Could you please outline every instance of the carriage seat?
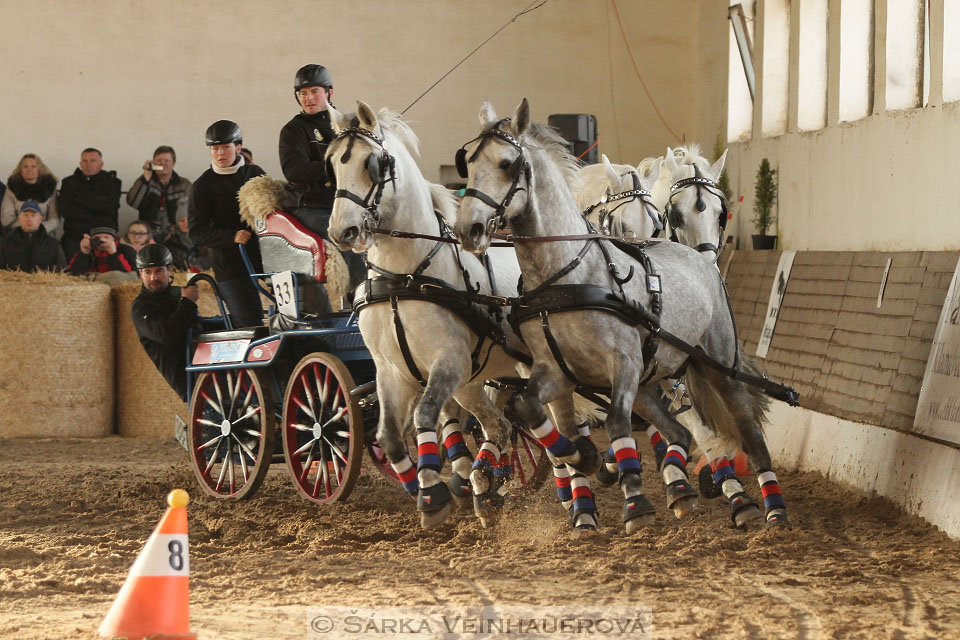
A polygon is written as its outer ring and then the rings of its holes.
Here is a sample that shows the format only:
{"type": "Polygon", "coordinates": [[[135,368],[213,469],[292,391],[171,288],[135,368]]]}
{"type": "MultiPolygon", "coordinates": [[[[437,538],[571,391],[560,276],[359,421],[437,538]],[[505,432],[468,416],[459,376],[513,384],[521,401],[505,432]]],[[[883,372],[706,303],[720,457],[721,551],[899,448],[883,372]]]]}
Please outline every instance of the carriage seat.
{"type": "Polygon", "coordinates": [[[263,265],[266,272],[293,271],[301,277],[307,276],[310,281],[318,283],[326,282],[325,264],[326,254],[324,243],[318,235],[306,227],[291,214],[280,210],[276,210],[259,220],[256,227],[263,265]]]}
{"type": "Polygon", "coordinates": [[[225,330],[208,331],[201,334],[196,337],[195,342],[199,343],[232,340],[255,340],[269,336],[269,329],[265,326],[257,326],[248,328],[225,330]]]}

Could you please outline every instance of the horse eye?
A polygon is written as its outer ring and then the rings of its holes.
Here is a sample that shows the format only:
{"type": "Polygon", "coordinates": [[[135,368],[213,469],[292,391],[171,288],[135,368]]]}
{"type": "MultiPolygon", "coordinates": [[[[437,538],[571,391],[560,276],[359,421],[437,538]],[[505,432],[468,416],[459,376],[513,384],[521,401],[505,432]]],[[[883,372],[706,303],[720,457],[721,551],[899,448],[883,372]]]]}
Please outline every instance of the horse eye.
{"type": "Polygon", "coordinates": [[[500,169],[505,171],[508,170],[512,163],[508,160],[502,160],[499,165],[500,169]]]}

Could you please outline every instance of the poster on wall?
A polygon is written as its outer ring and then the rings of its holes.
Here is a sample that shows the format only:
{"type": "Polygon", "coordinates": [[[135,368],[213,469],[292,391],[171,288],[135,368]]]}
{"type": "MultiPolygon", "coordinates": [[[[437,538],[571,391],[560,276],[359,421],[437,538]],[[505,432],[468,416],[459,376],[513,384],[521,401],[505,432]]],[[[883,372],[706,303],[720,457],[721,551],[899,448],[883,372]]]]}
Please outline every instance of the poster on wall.
{"type": "Polygon", "coordinates": [[[765,358],[773,336],[779,312],[786,290],[796,251],[790,250],[782,252],[772,286],[763,328],[758,344],[756,352],[757,357],[765,358]]]}
{"type": "Polygon", "coordinates": [[[941,313],[930,351],[918,400],[913,431],[955,444],[960,444],[960,261],[958,261],[941,313]]]}

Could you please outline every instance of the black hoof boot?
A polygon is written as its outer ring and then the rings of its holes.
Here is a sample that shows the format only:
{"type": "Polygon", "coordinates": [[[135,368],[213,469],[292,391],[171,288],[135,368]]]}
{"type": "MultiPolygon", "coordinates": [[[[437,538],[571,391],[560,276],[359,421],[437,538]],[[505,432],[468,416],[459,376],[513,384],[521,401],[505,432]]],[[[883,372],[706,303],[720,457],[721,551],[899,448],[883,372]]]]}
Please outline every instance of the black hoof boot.
{"type": "Polygon", "coordinates": [[[463,502],[471,499],[472,493],[472,486],[469,480],[462,477],[457,473],[456,472],[446,484],[454,501],[460,506],[463,502]]]}
{"type": "Polygon", "coordinates": [[[735,527],[742,528],[747,526],[751,523],[763,518],[763,515],[757,503],[745,492],[740,492],[733,495],[729,500],[731,511],[731,518],[735,527]]]}
{"type": "Polygon", "coordinates": [[[766,528],[782,527],[783,528],[791,529],[792,527],[788,519],[786,511],[783,509],[774,509],[766,514],[766,528]]]}
{"type": "Polygon", "coordinates": [[[451,513],[451,497],[449,489],[445,483],[441,482],[435,485],[425,488],[421,488],[418,493],[417,508],[421,515],[421,525],[423,529],[428,530],[433,529],[440,525],[451,513]]]}
{"type": "Polygon", "coordinates": [[[595,475],[595,477],[601,486],[611,486],[617,483],[618,477],[618,472],[616,471],[611,472],[607,467],[607,463],[605,461],[598,469],[595,475]]]}
{"type": "Polygon", "coordinates": [[[666,488],[667,504],[668,508],[673,510],[676,517],[681,518],[688,516],[695,511],[698,505],[698,492],[690,485],[686,479],[680,479],[669,484],[666,488]]]}
{"type": "Polygon", "coordinates": [[[712,470],[707,464],[700,471],[698,475],[698,490],[701,497],[708,499],[713,499],[721,496],[722,492],[721,487],[715,482],[712,470]]]}
{"type": "Polygon", "coordinates": [[[497,522],[502,512],[502,508],[504,503],[504,497],[496,491],[492,490],[484,494],[480,495],[473,494],[474,511],[484,528],[493,527],[497,522]]]}
{"type": "Polygon", "coordinates": [[[655,519],[655,508],[643,494],[626,498],[624,505],[623,516],[623,520],[627,534],[631,534],[637,531],[643,527],[653,523],[655,519]]]}
{"type": "Polygon", "coordinates": [[[596,446],[589,437],[576,436],[571,440],[582,458],[578,464],[572,466],[581,473],[587,476],[595,474],[602,464],[602,459],[596,446]]]}

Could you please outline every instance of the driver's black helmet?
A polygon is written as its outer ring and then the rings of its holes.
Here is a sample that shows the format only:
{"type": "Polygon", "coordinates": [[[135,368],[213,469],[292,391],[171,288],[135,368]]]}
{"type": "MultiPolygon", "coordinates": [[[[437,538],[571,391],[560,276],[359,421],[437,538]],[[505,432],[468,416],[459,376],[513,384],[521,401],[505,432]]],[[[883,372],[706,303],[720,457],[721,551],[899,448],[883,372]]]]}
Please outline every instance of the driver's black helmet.
{"type": "Polygon", "coordinates": [[[161,244],[151,244],[142,248],[136,255],[136,269],[142,269],[150,267],[167,266],[172,265],[173,261],[172,255],[168,248],[161,244]]]}
{"type": "Polygon", "coordinates": [[[316,86],[322,86],[329,90],[333,88],[332,83],[332,77],[330,73],[324,66],[316,64],[309,64],[300,68],[296,73],[294,85],[294,91],[296,92],[305,87],[316,86]]]}
{"type": "Polygon", "coordinates": [[[238,124],[232,121],[226,120],[219,120],[208,127],[205,136],[207,146],[219,145],[233,143],[242,144],[242,133],[238,124]]]}

